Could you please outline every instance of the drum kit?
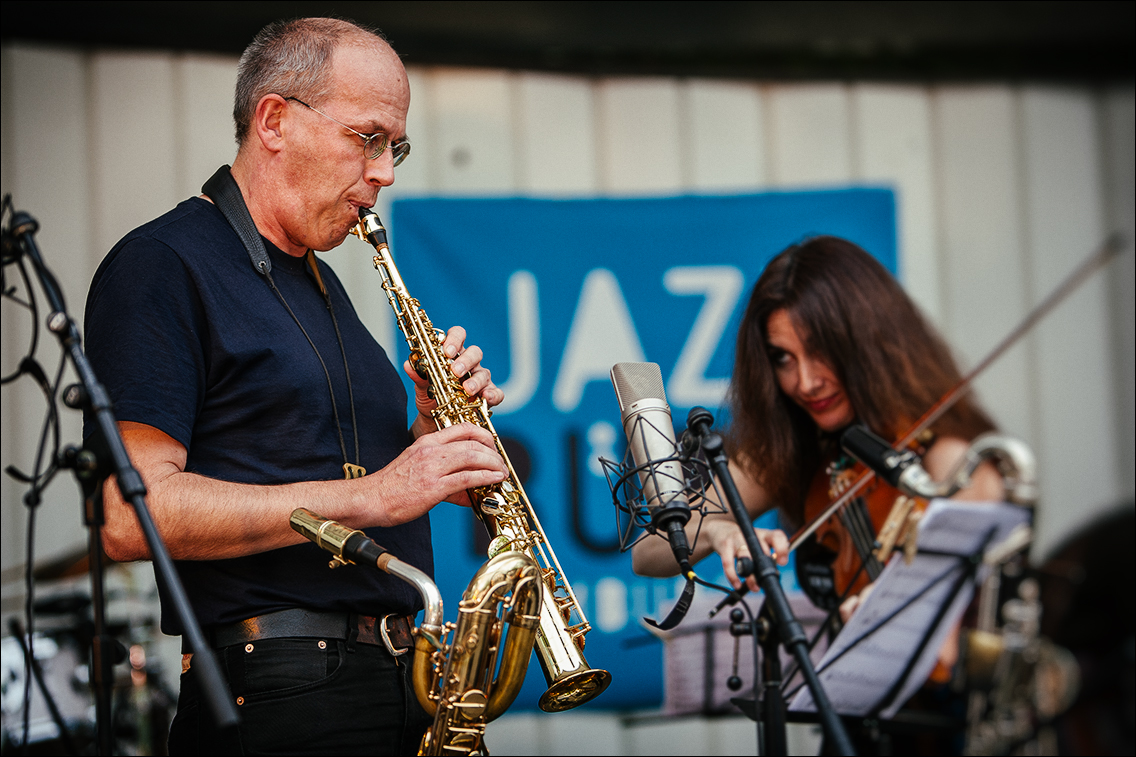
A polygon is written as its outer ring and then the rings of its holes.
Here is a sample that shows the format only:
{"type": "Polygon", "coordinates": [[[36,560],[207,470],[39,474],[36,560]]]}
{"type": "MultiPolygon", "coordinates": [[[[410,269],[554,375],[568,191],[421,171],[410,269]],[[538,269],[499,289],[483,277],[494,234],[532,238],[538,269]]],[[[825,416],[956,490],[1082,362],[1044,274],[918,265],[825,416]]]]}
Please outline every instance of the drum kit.
{"type": "MultiPolygon", "coordinates": [[[[93,627],[86,548],[33,566],[35,632],[30,640],[23,629],[25,566],[17,565],[2,572],[4,631],[0,644],[0,743],[3,753],[46,754],[93,754],[96,743],[96,706],[91,688],[90,653],[93,627]],[[35,659],[32,666],[27,665],[29,641],[35,659]]],[[[171,642],[158,629],[158,601],[149,564],[116,564],[106,560],[107,632],[116,640],[109,654],[114,664],[112,714],[115,754],[165,755],[166,737],[176,703],[176,682],[164,673],[163,659],[170,656],[171,642]]]]}

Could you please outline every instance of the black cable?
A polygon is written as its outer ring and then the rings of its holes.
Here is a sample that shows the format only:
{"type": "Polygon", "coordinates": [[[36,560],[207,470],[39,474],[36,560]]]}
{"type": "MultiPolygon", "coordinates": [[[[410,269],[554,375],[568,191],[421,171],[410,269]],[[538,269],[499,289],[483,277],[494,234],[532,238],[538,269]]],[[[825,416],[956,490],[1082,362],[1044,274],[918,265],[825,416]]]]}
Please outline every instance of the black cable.
{"type": "Polygon", "coordinates": [[[355,451],[355,465],[361,465],[359,439],[352,385],[344,341],[341,335],[330,294],[325,291],[324,296],[337,338],[343,361],[348,392],[355,451]]]}
{"type": "MultiPolygon", "coordinates": [[[[348,457],[334,393],[333,385],[328,370],[320,352],[283,296],[282,292],[276,286],[270,272],[266,269],[263,269],[270,286],[279,298],[313,349],[322,368],[328,385],[339,444],[344,461],[348,462],[348,457]]],[[[338,327],[336,330],[338,335],[338,327]]]]}
{"type": "MultiPolygon", "coordinates": [[[[25,661],[25,678],[22,750],[26,755],[30,722],[31,687],[33,671],[35,618],[34,613],[34,539],[36,515],[42,500],[42,493],[56,473],[59,447],[59,424],[56,394],[66,362],[65,356],[61,355],[54,384],[48,382],[39,365],[31,358],[36,370],[24,370],[33,377],[45,394],[47,407],[34,462],[33,473],[29,478],[10,465],[7,472],[15,478],[29,480],[31,487],[24,498],[28,513],[25,571],[25,625],[27,629],[27,655],[25,661]],[[47,471],[40,472],[49,431],[53,440],[53,450],[47,471]]],[[[45,691],[45,696],[50,699],[50,694],[45,691]]]]}
{"type": "MultiPolygon", "coordinates": [[[[11,196],[5,195],[0,206],[0,217],[6,222],[3,231],[3,264],[16,263],[27,294],[27,302],[16,296],[16,288],[7,286],[6,276],[0,288],[3,297],[28,310],[31,316],[31,335],[29,348],[14,372],[0,379],[0,384],[9,384],[24,375],[29,375],[45,395],[46,409],[34,459],[32,472],[29,476],[10,464],[5,471],[13,478],[30,486],[23,499],[28,511],[25,570],[25,613],[26,643],[22,637],[19,642],[25,650],[25,682],[23,702],[21,753],[28,750],[32,680],[38,673],[34,660],[34,644],[35,626],[34,603],[35,590],[33,569],[35,546],[36,517],[43,493],[59,469],[60,423],[57,402],[57,395],[66,363],[66,356],[62,354],[53,381],[49,379],[35,356],[38,347],[39,317],[38,303],[22,255],[10,230],[12,209],[11,196]],[[51,455],[45,466],[45,453],[50,445],[51,455]]],[[[44,687],[45,699],[53,706],[50,692],[44,687]]]]}
{"type": "Polygon", "coordinates": [[[711,589],[715,589],[724,593],[730,593],[731,589],[705,580],[693,574],[693,579],[696,583],[711,589]]]}
{"type": "Polygon", "coordinates": [[[15,296],[15,287],[6,287],[6,278],[2,290],[3,297],[30,311],[32,324],[30,345],[26,354],[15,371],[8,375],[0,378],[0,385],[9,383],[24,373],[23,366],[25,360],[33,359],[38,346],[38,336],[39,332],[38,325],[39,318],[38,313],[38,303],[22,258],[15,262],[24,283],[24,288],[28,296],[28,301],[24,302],[15,296]]]}

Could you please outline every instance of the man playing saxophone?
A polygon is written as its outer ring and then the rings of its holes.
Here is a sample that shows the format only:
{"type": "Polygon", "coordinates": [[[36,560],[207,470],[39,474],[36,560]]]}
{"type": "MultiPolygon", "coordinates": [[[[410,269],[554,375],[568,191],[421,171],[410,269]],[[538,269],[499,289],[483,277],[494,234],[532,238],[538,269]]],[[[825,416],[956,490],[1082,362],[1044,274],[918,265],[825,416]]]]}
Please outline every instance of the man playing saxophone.
{"type": "MultiPolygon", "coordinates": [[[[266,26],[241,57],[234,108],[239,150],[233,164],[208,181],[203,193],[124,237],[98,268],[87,300],[86,325],[89,356],[113,401],[127,447],[149,490],[148,501],[210,643],[215,647],[242,722],[237,733],[218,732],[198,694],[192,656],[185,654],[177,715],[171,728],[169,753],[413,753],[429,721],[415,700],[401,656],[421,602],[412,588],[379,571],[351,568],[328,572],[326,555],[289,527],[289,514],[300,506],[365,532],[402,560],[432,574],[429,510],[441,500],[467,505],[466,490],[498,483],[509,475],[488,431],[468,423],[437,430],[424,380],[404,365],[416,385],[417,416],[408,425],[405,390],[388,357],[362,325],[335,274],[311,253],[338,247],[410,150],[405,130],[410,95],[406,72],[393,49],[377,34],[340,19],[303,19],[266,26]],[[251,219],[242,235],[239,218],[251,219]]],[[[149,556],[137,522],[114,483],[107,482],[105,549],[114,560],[140,560],[149,556]]],[[[466,391],[496,406],[503,398],[475,346],[464,347],[465,330],[453,327],[443,344],[466,391]]],[[[163,608],[162,631],[180,635],[174,613],[163,608]]]]}

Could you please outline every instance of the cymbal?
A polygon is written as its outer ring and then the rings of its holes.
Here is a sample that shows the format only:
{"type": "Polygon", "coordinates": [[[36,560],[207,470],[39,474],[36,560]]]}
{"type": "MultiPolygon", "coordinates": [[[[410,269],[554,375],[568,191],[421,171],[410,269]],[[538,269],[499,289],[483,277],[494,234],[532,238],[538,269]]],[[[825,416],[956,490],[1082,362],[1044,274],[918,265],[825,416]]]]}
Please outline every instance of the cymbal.
{"type": "MultiPolygon", "coordinates": [[[[49,581],[77,577],[87,574],[90,569],[89,555],[86,547],[77,547],[57,557],[39,561],[33,569],[32,578],[36,581],[49,581]]],[[[24,581],[26,563],[5,568],[0,576],[0,581],[4,584],[17,581],[24,581]]],[[[108,566],[114,563],[104,552],[102,558],[104,566],[108,566]]]]}

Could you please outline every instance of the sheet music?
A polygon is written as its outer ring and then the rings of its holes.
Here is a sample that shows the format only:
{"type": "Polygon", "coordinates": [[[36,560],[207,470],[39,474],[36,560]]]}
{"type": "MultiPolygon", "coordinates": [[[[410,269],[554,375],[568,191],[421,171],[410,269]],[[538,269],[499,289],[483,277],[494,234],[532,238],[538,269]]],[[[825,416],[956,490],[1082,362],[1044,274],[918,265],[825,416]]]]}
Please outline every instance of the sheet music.
{"type": "MultiPolygon", "coordinates": [[[[985,541],[987,549],[1003,540],[1015,526],[1029,522],[1030,510],[1006,504],[960,503],[947,500],[934,500],[920,525],[919,549],[938,554],[919,553],[909,566],[900,554],[894,554],[876,582],[872,593],[840,633],[818,666],[820,680],[838,714],[864,716],[878,714],[888,719],[920,688],[933,668],[945,638],[961,617],[974,593],[974,579],[965,577],[970,563],[965,559],[979,550],[985,541]],[[929,631],[931,636],[892,703],[886,701],[929,631]],[[950,604],[932,631],[932,625],[948,600],[950,604]]],[[[816,711],[811,693],[803,688],[790,704],[791,711],[816,711]]]]}
{"type": "MultiPolygon", "coordinates": [[[[665,633],[650,628],[649,633],[664,640],[664,715],[720,713],[738,713],[737,708],[731,702],[731,698],[752,696],[755,673],[753,637],[742,637],[739,645],[738,674],[744,683],[737,692],[728,688],[727,680],[732,671],[734,639],[729,632],[729,609],[709,620],[707,614],[720,600],[721,594],[700,587],[686,619],[675,629],[665,633]]],[[[793,613],[809,636],[813,635],[826,615],[814,606],[802,592],[789,592],[787,596],[793,613]]],[[[754,614],[758,613],[765,596],[761,592],[746,598],[754,614]]],[[[792,657],[782,648],[781,653],[782,669],[788,671],[792,657]]]]}

